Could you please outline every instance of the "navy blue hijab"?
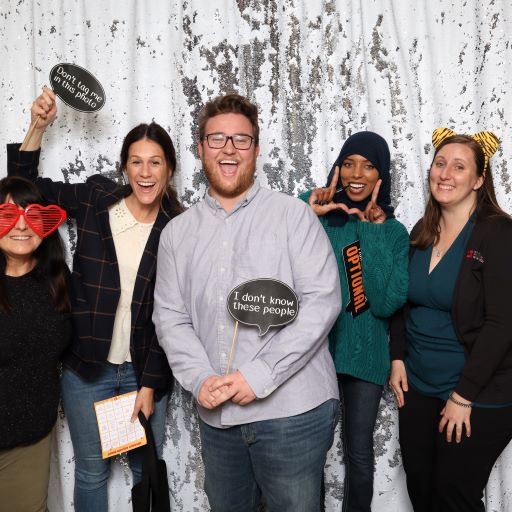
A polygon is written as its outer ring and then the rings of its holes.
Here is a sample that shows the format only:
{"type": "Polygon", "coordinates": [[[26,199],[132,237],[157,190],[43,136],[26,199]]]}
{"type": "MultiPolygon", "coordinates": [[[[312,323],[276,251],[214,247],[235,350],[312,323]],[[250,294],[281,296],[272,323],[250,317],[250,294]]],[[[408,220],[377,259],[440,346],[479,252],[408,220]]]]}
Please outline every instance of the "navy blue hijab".
{"type": "MultiPolygon", "coordinates": [[[[371,131],[362,131],[352,135],[346,140],[341,149],[340,153],[332,167],[328,177],[326,187],[329,187],[337,165],[340,169],[340,175],[337,188],[342,187],[341,172],[343,161],[348,157],[352,155],[361,155],[372,163],[379,173],[379,177],[382,181],[377,200],[377,204],[385,213],[388,219],[394,217],[394,209],[391,205],[390,151],[387,143],[383,137],[371,131]]],[[[345,190],[335,194],[333,198],[333,202],[338,203],[343,203],[350,208],[358,208],[363,212],[371,199],[371,194],[363,200],[356,202],[351,200],[347,195],[345,190]]],[[[344,226],[348,219],[348,214],[342,210],[337,209],[330,212],[326,215],[329,226],[344,226]]]]}

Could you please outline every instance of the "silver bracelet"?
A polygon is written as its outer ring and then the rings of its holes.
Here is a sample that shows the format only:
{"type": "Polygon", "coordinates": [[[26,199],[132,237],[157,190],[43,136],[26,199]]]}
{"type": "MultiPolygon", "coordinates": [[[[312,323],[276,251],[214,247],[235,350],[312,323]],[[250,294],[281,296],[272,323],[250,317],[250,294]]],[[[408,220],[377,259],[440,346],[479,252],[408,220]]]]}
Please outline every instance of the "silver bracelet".
{"type": "Polygon", "coordinates": [[[459,401],[453,397],[453,390],[449,395],[448,399],[457,405],[463,407],[467,408],[471,408],[473,404],[471,402],[467,404],[459,401]]]}

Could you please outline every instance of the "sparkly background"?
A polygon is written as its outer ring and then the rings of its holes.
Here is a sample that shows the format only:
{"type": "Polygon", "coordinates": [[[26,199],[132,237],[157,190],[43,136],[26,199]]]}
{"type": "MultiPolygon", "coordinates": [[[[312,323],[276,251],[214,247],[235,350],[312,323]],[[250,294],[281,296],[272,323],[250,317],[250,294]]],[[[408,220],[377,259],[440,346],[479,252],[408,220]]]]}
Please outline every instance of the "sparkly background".
{"type": "MultiPolygon", "coordinates": [[[[410,229],[422,212],[425,199],[427,171],[431,155],[430,138],[433,127],[446,126],[465,133],[491,128],[503,142],[492,163],[499,200],[506,210],[512,212],[512,174],[507,165],[512,152],[510,125],[512,102],[511,46],[508,35],[512,32],[512,9],[508,0],[480,0],[401,2],[397,0],[263,0],[213,1],[196,0],[166,1],[44,0],[0,0],[0,82],[2,114],[0,136],[3,143],[22,140],[29,120],[29,107],[55,64],[68,61],[83,66],[97,77],[106,91],[106,105],[96,114],[82,114],[60,103],[59,117],[45,137],[41,171],[46,176],[75,183],[98,171],[116,177],[118,154],[123,136],[135,124],[153,119],[169,130],[177,149],[179,165],[176,183],[182,199],[187,206],[201,199],[205,184],[197,156],[195,119],[204,101],[220,93],[238,91],[260,105],[261,144],[257,175],[263,184],[294,195],[314,185],[322,185],[344,139],[351,133],[365,128],[380,132],[392,146],[393,196],[399,218],[410,229]]],[[[175,511],[188,512],[208,510],[206,497],[201,490],[203,476],[195,411],[189,395],[180,390],[171,398],[165,451],[175,511]]],[[[384,394],[375,435],[376,461],[374,511],[410,511],[397,444],[396,409],[388,393],[384,394]]],[[[49,503],[51,511],[71,511],[73,455],[65,420],[58,420],[49,503]]],[[[512,449],[510,445],[493,471],[487,490],[487,510],[512,511],[512,449]]],[[[343,471],[340,443],[329,454],[327,473],[327,511],[341,511],[343,471]]],[[[129,510],[130,480],[122,459],[111,480],[111,510],[129,510]]],[[[75,237],[70,224],[67,229],[70,248],[74,250],[75,237]]],[[[5,148],[0,146],[0,158],[5,162],[5,148]]]]}

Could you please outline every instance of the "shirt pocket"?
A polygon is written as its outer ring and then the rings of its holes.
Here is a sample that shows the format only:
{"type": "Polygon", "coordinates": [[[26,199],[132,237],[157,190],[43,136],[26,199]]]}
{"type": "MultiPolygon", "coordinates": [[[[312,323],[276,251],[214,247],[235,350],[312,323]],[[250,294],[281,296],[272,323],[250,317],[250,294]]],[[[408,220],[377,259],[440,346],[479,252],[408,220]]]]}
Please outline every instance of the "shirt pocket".
{"type": "Polygon", "coordinates": [[[239,248],[234,251],[234,275],[242,282],[250,280],[265,278],[275,278],[279,275],[279,271],[283,250],[276,240],[268,239],[270,240],[253,241],[244,248],[239,248]]]}

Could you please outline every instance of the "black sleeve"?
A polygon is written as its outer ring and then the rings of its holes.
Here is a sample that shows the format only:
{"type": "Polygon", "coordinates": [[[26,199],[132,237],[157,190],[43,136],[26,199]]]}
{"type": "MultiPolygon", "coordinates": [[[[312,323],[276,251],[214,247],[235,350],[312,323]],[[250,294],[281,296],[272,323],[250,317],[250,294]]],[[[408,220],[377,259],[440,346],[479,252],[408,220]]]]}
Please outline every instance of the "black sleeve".
{"type": "MultiPolygon", "coordinates": [[[[496,374],[505,357],[512,351],[512,317],[509,297],[512,286],[512,273],[510,269],[510,254],[512,254],[512,222],[508,219],[504,220],[500,219],[492,225],[490,223],[485,226],[486,232],[486,239],[482,249],[485,260],[481,274],[481,284],[484,300],[484,322],[473,344],[460,377],[456,390],[458,394],[471,401],[475,400],[480,392],[496,374]]],[[[458,308],[465,306],[467,311],[471,311],[471,297],[460,297],[461,303],[458,308]]]]}
{"type": "Polygon", "coordinates": [[[41,193],[49,203],[57,204],[66,210],[67,215],[76,219],[80,212],[89,207],[92,200],[91,195],[94,189],[100,189],[104,191],[111,191],[118,187],[116,183],[106,177],[99,175],[95,175],[88,178],[85,182],[72,184],[41,177],[38,174],[40,150],[34,151],[20,151],[20,144],[7,144],[7,167],[9,176],[20,176],[34,182],[41,193]]]}
{"type": "Polygon", "coordinates": [[[404,360],[407,352],[406,334],[405,331],[406,320],[409,308],[407,304],[394,313],[394,314],[390,319],[389,327],[390,343],[390,354],[391,360],[404,360]]]}
{"type": "MultiPolygon", "coordinates": [[[[410,308],[410,304],[406,303],[403,307],[398,310],[390,319],[389,327],[390,343],[390,356],[391,360],[404,360],[407,353],[406,328],[406,321],[410,308]]],[[[417,234],[422,221],[421,219],[413,228],[410,235],[410,240],[413,240],[417,234]]],[[[409,261],[410,261],[414,252],[414,247],[410,245],[409,252],[409,261]]]]}
{"type": "Polygon", "coordinates": [[[41,150],[33,151],[20,151],[21,143],[12,143],[7,145],[7,172],[8,176],[21,176],[33,181],[38,177],[38,173],[39,159],[41,150]]]}

